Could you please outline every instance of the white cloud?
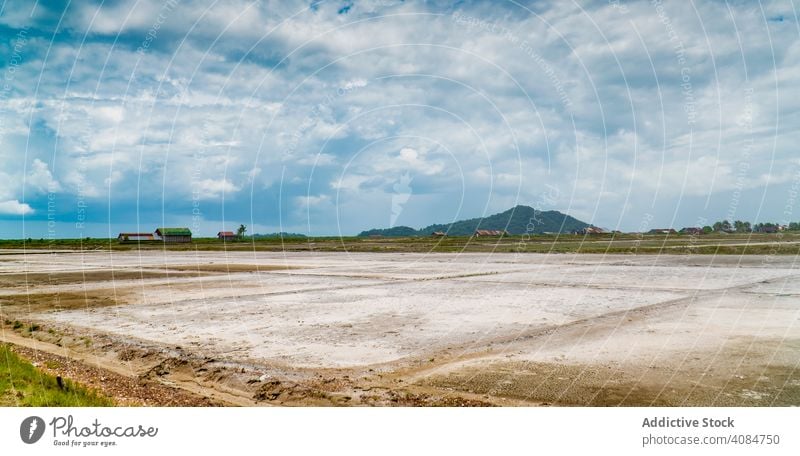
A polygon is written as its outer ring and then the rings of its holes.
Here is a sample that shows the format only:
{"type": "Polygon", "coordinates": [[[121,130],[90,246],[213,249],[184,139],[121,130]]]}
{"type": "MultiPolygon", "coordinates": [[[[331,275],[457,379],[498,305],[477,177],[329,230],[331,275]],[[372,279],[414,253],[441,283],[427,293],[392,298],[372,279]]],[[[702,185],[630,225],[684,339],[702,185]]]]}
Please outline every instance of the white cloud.
{"type": "Polygon", "coordinates": [[[110,176],[105,179],[104,182],[105,186],[110,186],[122,181],[123,177],[123,173],[118,170],[113,170],[115,171],[112,171],[110,176]]]}
{"type": "Polygon", "coordinates": [[[238,192],[240,188],[227,179],[203,179],[198,182],[197,185],[198,196],[202,199],[209,199],[220,198],[223,194],[230,198],[232,193],[238,192]]]}
{"type": "Polygon", "coordinates": [[[0,204],[0,214],[11,215],[29,215],[34,213],[34,210],[26,203],[21,203],[17,200],[1,201],[0,204]]]}
{"type": "MultiPolygon", "coordinates": [[[[147,53],[133,51],[155,24],[165,3],[159,0],[128,0],[101,7],[87,2],[65,18],[65,27],[81,37],[95,18],[84,45],[56,40],[46,62],[34,52],[27,53],[17,72],[15,90],[1,105],[6,143],[17,138],[15,156],[42,157],[57,146],[58,181],[45,161],[35,159],[26,178],[8,159],[1,166],[0,199],[14,201],[23,178],[34,192],[55,189],[94,198],[106,195],[100,185],[114,183],[114,199],[138,194],[144,204],[190,197],[192,182],[206,200],[221,198],[247,208],[250,184],[258,201],[275,201],[278,195],[304,207],[316,207],[334,221],[335,203],[364,207],[391,190],[391,183],[406,172],[414,176],[415,194],[403,212],[433,218],[467,193],[466,210],[513,203],[532,204],[546,184],[559,186],[558,208],[592,215],[600,204],[610,206],[595,222],[611,226],[622,216],[633,229],[653,198],[721,196],[706,210],[708,218],[725,211],[727,194],[790,183],[799,129],[800,44],[786,5],[765,3],[769,15],[785,14],[787,23],[765,23],[759,10],[738,4],[704,3],[687,8],[665,3],[675,40],[650,2],[627,2],[625,11],[602,2],[585,6],[567,2],[537,3],[535,15],[515,4],[464,3],[456,11],[497,27],[488,28],[454,20],[451,4],[408,2],[356,2],[347,14],[337,14],[338,5],[325,2],[313,9],[289,2],[209,2],[182,0],[160,25],[147,53]],[[682,84],[682,69],[688,68],[696,117],[690,125],[686,110],[690,101],[682,84]],[[122,31],[127,42],[111,48],[108,38],[122,31]],[[37,81],[41,67],[48,68],[38,87],[23,81],[37,81]],[[676,43],[683,44],[685,63],[678,62],[676,43]],[[438,204],[420,195],[443,194],[438,204]],[[412,207],[417,201],[427,204],[425,212],[412,207]],[[734,32],[745,38],[740,48],[734,32]]],[[[765,213],[780,214],[783,201],[766,199],[765,213]]],[[[30,39],[29,50],[46,45],[30,39]]],[[[26,16],[10,11],[15,23],[26,16]]]]}
{"type": "Polygon", "coordinates": [[[311,208],[318,207],[322,205],[330,202],[330,196],[324,194],[320,195],[312,195],[300,196],[294,197],[294,201],[297,207],[302,208],[311,208]]]}
{"type": "Polygon", "coordinates": [[[53,192],[53,193],[61,191],[61,186],[59,182],[54,179],[47,163],[42,161],[37,158],[32,163],[31,170],[26,179],[26,184],[39,192],[44,193],[53,192]]]}

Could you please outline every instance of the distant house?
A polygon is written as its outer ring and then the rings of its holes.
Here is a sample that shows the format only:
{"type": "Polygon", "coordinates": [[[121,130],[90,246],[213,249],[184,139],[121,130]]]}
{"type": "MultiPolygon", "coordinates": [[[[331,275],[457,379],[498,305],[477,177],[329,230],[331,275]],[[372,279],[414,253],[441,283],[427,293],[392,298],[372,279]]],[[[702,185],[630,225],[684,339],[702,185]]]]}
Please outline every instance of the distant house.
{"type": "Polygon", "coordinates": [[[431,236],[436,237],[444,237],[448,235],[444,232],[440,231],[435,231],[431,233],[431,236]]]}
{"type": "Polygon", "coordinates": [[[764,233],[776,233],[780,231],[780,227],[777,225],[762,225],[758,227],[757,227],[755,231],[757,232],[764,233]]]}
{"type": "Polygon", "coordinates": [[[684,234],[693,235],[699,235],[703,234],[703,229],[699,227],[685,227],[680,230],[680,233],[684,234]]]}
{"type": "Polygon", "coordinates": [[[217,233],[217,236],[219,240],[226,241],[231,241],[235,240],[237,236],[234,232],[228,231],[222,231],[217,233]]]}
{"type": "Polygon", "coordinates": [[[189,228],[158,228],[155,232],[156,238],[166,243],[189,243],[192,239],[192,234],[189,228]]]}
{"type": "Polygon", "coordinates": [[[482,237],[480,236],[489,237],[494,237],[503,236],[509,234],[504,230],[477,230],[473,233],[475,237],[482,237]]]}
{"type": "Polygon", "coordinates": [[[575,231],[574,234],[583,235],[600,234],[604,234],[605,232],[602,228],[591,226],[589,226],[575,231]]]}
{"type": "Polygon", "coordinates": [[[662,229],[658,228],[659,229],[652,229],[646,233],[649,234],[677,234],[676,230],[675,230],[671,228],[666,229],[662,229]]]}
{"type": "Polygon", "coordinates": [[[155,240],[154,234],[150,233],[119,233],[118,238],[118,242],[134,242],[151,241],[155,240]]]}

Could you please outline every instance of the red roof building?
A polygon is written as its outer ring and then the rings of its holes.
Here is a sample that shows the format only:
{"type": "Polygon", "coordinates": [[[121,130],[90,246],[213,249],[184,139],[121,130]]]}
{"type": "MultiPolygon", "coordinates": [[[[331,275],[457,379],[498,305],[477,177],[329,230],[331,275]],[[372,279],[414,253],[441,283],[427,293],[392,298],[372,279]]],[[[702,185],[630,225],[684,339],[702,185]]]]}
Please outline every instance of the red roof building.
{"type": "Polygon", "coordinates": [[[605,234],[605,230],[601,228],[593,226],[588,226],[586,227],[575,231],[575,234],[581,235],[600,234],[605,234]]]}
{"type": "Polygon", "coordinates": [[[494,237],[506,235],[508,233],[504,230],[476,230],[474,234],[475,237],[488,236],[494,237]]]}
{"type": "Polygon", "coordinates": [[[647,234],[677,234],[677,233],[674,229],[670,228],[655,228],[657,229],[652,229],[647,232],[647,234]]]}

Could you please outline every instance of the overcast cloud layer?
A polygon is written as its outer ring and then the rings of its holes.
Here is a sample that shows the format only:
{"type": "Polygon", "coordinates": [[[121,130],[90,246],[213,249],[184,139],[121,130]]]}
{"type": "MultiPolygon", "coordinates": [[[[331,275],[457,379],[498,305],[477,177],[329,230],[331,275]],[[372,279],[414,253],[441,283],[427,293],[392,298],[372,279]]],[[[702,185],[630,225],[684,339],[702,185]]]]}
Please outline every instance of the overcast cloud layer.
{"type": "Polygon", "coordinates": [[[628,230],[703,225],[721,218],[782,222],[800,220],[794,197],[800,187],[800,54],[798,17],[792,2],[464,2],[366,1],[340,2],[122,0],[70,2],[4,2],[0,16],[3,82],[0,98],[0,237],[116,236],[117,231],[151,231],[157,226],[189,226],[202,236],[247,223],[251,232],[287,231],[318,235],[355,234],[363,229],[396,225],[419,226],[500,212],[517,204],[559,210],[604,228],[628,230]]]}

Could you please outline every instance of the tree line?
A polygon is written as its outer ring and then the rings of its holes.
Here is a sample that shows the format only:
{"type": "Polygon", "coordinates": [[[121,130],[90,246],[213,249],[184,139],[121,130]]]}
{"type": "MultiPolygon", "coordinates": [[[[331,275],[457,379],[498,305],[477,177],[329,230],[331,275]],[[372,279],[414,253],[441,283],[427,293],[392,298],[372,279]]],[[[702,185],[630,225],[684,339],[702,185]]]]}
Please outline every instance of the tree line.
{"type": "Polygon", "coordinates": [[[734,232],[739,233],[762,232],[773,232],[782,230],[789,231],[800,231],[800,222],[791,222],[783,228],[781,224],[768,222],[762,223],[751,224],[751,222],[738,220],[731,223],[729,220],[716,221],[713,225],[702,227],[704,233],[721,232],[734,232]]]}

